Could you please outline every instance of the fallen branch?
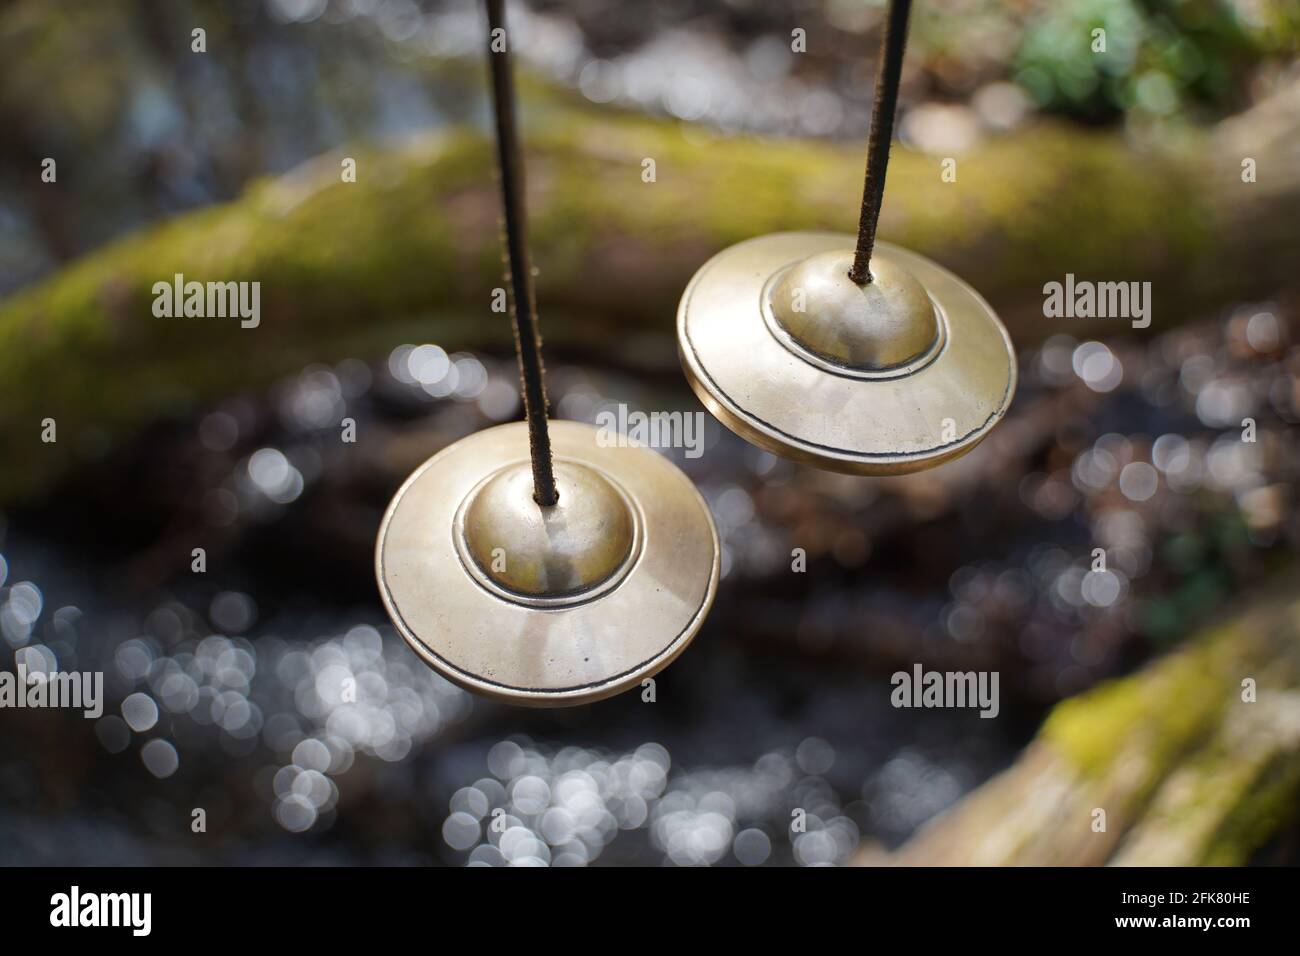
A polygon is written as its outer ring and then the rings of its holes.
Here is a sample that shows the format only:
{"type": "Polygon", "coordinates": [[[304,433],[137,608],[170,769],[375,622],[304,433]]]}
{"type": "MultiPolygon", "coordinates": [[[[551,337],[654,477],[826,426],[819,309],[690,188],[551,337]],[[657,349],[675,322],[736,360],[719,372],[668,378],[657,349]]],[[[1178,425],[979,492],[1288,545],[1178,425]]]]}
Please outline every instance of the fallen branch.
{"type": "Polygon", "coordinates": [[[1131,676],[1105,684],[1056,706],[1033,743],[1014,765],[928,824],[892,856],[863,854],[857,862],[916,865],[1239,865],[1295,816],[1300,788],[1300,604],[1295,580],[1287,580],[1243,612],[1131,676]],[[1255,681],[1258,700],[1243,701],[1243,680],[1255,681]]]}
{"type": "MultiPolygon", "coordinates": [[[[182,217],[113,244],[0,304],[0,460],[23,463],[0,472],[0,502],[30,494],[67,471],[83,451],[158,417],[186,413],[194,403],[265,382],[312,361],[379,356],[402,340],[423,339],[454,347],[507,343],[503,318],[490,310],[492,289],[503,284],[489,144],[477,134],[455,129],[390,152],[356,149],[357,183],[341,182],[341,153],[320,158],[284,177],[257,183],[238,201],[182,217]],[[153,315],[153,286],[181,274],[191,281],[260,281],[260,323],[246,330],[237,318],[164,318],[153,315]],[[56,419],[58,443],[42,443],[42,421],[56,419]]],[[[895,149],[880,235],[924,252],[968,277],[1006,316],[1017,342],[1028,343],[1057,331],[1123,330],[1124,320],[1045,320],[1041,313],[1043,283],[1065,277],[1153,281],[1154,331],[1239,298],[1293,287],[1300,250],[1300,164],[1282,162],[1298,137],[1279,134],[1300,113],[1275,110],[1235,121],[1219,137],[1190,133],[1185,147],[1173,152],[1139,152],[1118,136],[1046,124],[986,143],[959,161],[957,182],[942,182],[939,159],[895,149]],[[1256,152],[1260,183],[1240,182],[1241,152],[1256,152]]],[[[650,361],[672,362],[673,311],[685,282],[707,256],[733,242],[778,229],[852,230],[862,166],[861,148],[719,137],[671,122],[558,105],[550,99],[529,109],[529,207],[544,333],[557,350],[572,342],[594,349],[634,349],[650,361]],[[641,178],[645,158],[655,160],[655,182],[641,178]]]]}

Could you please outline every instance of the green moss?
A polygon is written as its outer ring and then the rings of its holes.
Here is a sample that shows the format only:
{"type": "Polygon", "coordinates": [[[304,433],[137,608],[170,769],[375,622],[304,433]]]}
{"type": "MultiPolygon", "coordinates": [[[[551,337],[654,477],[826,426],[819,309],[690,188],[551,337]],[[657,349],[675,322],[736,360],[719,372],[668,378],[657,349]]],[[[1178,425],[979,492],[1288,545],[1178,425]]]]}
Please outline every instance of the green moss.
{"type": "Polygon", "coordinates": [[[1272,760],[1245,779],[1239,781],[1240,786],[1228,794],[1229,805],[1220,824],[1213,832],[1203,851],[1202,864],[1210,866],[1240,866],[1249,862],[1251,855],[1268,841],[1272,835],[1281,831],[1295,820],[1300,809],[1297,797],[1300,791],[1300,755],[1290,751],[1272,760]]]}
{"type": "Polygon", "coordinates": [[[1053,710],[1040,733],[1086,777],[1102,776],[1126,753],[1122,742],[1132,734],[1142,734],[1142,747],[1153,767],[1171,766],[1177,754],[1196,742],[1215,725],[1230,695],[1236,690],[1234,671],[1224,665],[1230,660],[1234,639],[1231,630],[1219,631],[1128,677],[1107,682],[1082,695],[1062,702],[1053,710]]]}
{"type": "MultiPolygon", "coordinates": [[[[72,439],[88,428],[119,436],[159,415],[177,413],[232,390],[259,386],[309,360],[334,361],[361,341],[372,343],[363,357],[376,357],[393,345],[365,335],[364,328],[409,320],[425,340],[443,341],[454,317],[474,316],[472,345],[506,343],[500,317],[488,311],[491,289],[503,283],[492,150],[476,131],[452,130],[391,151],[359,146],[345,152],[357,160],[358,182],[340,182],[340,153],[325,156],[283,178],[257,181],[235,202],[189,214],[114,243],[0,304],[0,458],[25,462],[0,474],[0,503],[38,489],[70,468],[72,439]],[[220,319],[160,319],[151,315],[152,285],[177,273],[196,280],[254,280],[262,283],[262,326],[254,331],[220,319]],[[40,444],[40,421],[49,416],[59,421],[59,445],[40,444]]],[[[546,339],[558,343],[573,329],[640,327],[669,338],[679,293],[702,260],[726,245],[764,232],[799,229],[854,230],[863,163],[860,147],[709,135],[681,124],[612,111],[576,107],[544,95],[527,131],[530,223],[546,339]],[[642,159],[656,160],[656,182],[642,181],[642,159]]],[[[1199,215],[1185,166],[1164,156],[1136,157],[1119,139],[1046,125],[988,143],[959,162],[958,183],[941,182],[938,159],[895,149],[881,234],[977,278],[992,301],[1037,294],[1046,278],[1094,271],[1112,279],[1158,271],[1171,260],[1192,268],[1214,223],[1199,215]]],[[[1040,322],[1017,330],[1027,340],[1046,334],[1040,322]]]]}

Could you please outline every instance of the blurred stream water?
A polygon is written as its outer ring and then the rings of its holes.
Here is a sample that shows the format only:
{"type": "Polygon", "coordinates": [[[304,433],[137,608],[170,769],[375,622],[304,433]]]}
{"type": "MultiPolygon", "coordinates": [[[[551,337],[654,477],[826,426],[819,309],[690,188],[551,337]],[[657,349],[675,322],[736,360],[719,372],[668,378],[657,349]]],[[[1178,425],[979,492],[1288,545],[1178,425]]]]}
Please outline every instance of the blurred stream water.
{"type": "MultiPolygon", "coordinates": [[[[108,454],[42,508],[12,513],[0,545],[0,636],[26,671],[103,670],[108,698],[98,721],[64,711],[12,711],[0,749],[0,862],[420,862],[571,865],[636,861],[684,864],[841,863],[864,842],[888,848],[1012,760],[1051,701],[1129,667],[1184,635],[1297,541],[1296,519],[1288,505],[1296,473],[1294,331],[1277,307],[1254,306],[1159,336],[1143,347],[1055,338],[1022,357],[1023,384],[1009,419],[967,460],[903,480],[858,480],[820,474],[755,451],[709,420],[702,458],[669,449],[708,498],[725,545],[724,578],[714,613],[691,649],[659,677],[653,704],[634,694],[569,712],[522,711],[476,699],[426,670],[388,626],[374,592],[370,552],[383,503],[410,466],[458,436],[518,414],[513,364],[500,359],[407,344],[378,365],[311,366],[263,395],[241,395],[108,454]],[[890,706],[888,674],[918,661],[935,668],[1000,670],[1002,715],[993,721],[969,711],[899,711],[890,706]],[[344,415],[357,419],[358,445],[337,440],[344,415]],[[190,571],[193,542],[207,547],[207,573],[190,571]],[[1108,571],[1089,573],[1094,544],[1107,548],[1108,571]],[[808,572],[790,572],[791,547],[808,550],[808,572]],[[1240,441],[1241,417],[1258,418],[1258,441],[1240,441]],[[191,833],[192,810],[202,807],[209,832],[191,833]]],[[[678,382],[556,363],[551,388],[559,417],[591,421],[616,399],[641,408],[696,408],[678,382]]]]}

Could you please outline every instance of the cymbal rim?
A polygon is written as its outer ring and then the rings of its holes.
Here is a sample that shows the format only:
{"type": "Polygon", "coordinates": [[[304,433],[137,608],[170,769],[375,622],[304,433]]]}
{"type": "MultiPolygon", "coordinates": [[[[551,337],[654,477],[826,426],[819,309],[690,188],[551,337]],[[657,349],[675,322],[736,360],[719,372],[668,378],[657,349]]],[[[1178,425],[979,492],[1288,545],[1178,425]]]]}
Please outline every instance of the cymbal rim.
{"type": "Polygon", "coordinates": [[[949,271],[916,254],[879,241],[876,254],[896,255],[921,272],[949,332],[934,358],[901,376],[870,377],[817,366],[779,340],[763,313],[765,295],[775,275],[806,256],[854,244],[853,236],[829,233],[780,233],[744,241],[715,255],[691,278],[678,308],[678,354],[692,391],[718,420],[751,443],[776,455],[829,470],[858,475],[891,475],[923,470],[964,455],[981,442],[1004,416],[1015,391],[1018,374],[1013,346],[1000,320],[978,293],[949,271]],[[839,437],[858,419],[805,413],[803,434],[770,419],[786,412],[795,401],[807,404],[829,388],[867,410],[881,396],[916,418],[907,386],[946,368],[945,378],[954,378],[951,359],[965,344],[978,346],[978,361],[987,386],[976,402],[952,401],[943,409],[931,403],[922,417],[933,423],[943,410],[966,421],[952,441],[911,440],[912,448],[890,448],[879,436],[895,426],[888,421],[877,435],[866,429],[856,448],[843,441],[824,440],[820,432],[839,437]],[[701,318],[697,293],[709,282],[712,313],[703,356],[694,336],[701,318]],[[730,388],[718,382],[713,373],[720,364],[730,376],[730,388]],[[718,279],[710,273],[721,265],[734,274],[718,279]]]}
{"type": "Polygon", "coordinates": [[[376,540],[375,575],[385,608],[399,634],[430,668],[464,689],[509,704],[540,707],[571,706],[599,701],[635,687],[670,664],[695,638],[715,598],[720,574],[720,541],[706,502],[688,478],[668,459],[645,447],[600,447],[592,425],[553,421],[549,424],[557,456],[610,472],[636,510],[644,531],[640,548],[611,587],[582,601],[544,608],[485,589],[466,569],[455,549],[455,516],[472,488],[528,451],[525,423],[502,424],[467,437],[432,456],[405,479],[386,511],[376,540]],[[448,606],[441,608],[428,596],[434,593],[448,606]]]}

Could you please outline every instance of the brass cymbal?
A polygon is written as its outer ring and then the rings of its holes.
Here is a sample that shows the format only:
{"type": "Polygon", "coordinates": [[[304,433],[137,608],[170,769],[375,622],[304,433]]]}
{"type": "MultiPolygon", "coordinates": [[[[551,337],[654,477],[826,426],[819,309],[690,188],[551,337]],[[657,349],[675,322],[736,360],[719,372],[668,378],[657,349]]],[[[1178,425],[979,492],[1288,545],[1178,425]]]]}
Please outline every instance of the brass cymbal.
{"type": "Polygon", "coordinates": [[[899,474],[931,467],[969,452],[1001,420],[1014,394],[1017,376],[1015,352],[1004,327],[989,305],[965,282],[927,258],[878,241],[871,259],[872,282],[861,287],[848,278],[856,238],[832,233],[779,233],[742,242],[717,254],[696,273],[685,291],[678,312],[678,347],[683,366],[697,396],[720,421],[749,441],[776,454],[829,470],[866,475],[899,474]]]}
{"type": "Polygon", "coordinates": [[[646,447],[602,445],[597,429],[577,422],[549,422],[559,503],[546,509],[533,502],[527,425],[514,423],[487,429],[456,442],[421,465],[398,490],[382,521],[376,548],[376,573],[386,609],[405,640],[433,668],[462,687],[517,705],[560,706],[593,702],[636,686],[672,661],[694,637],[713,601],[719,577],[719,539],[706,503],[683,473],[665,457],[646,447]]]}

